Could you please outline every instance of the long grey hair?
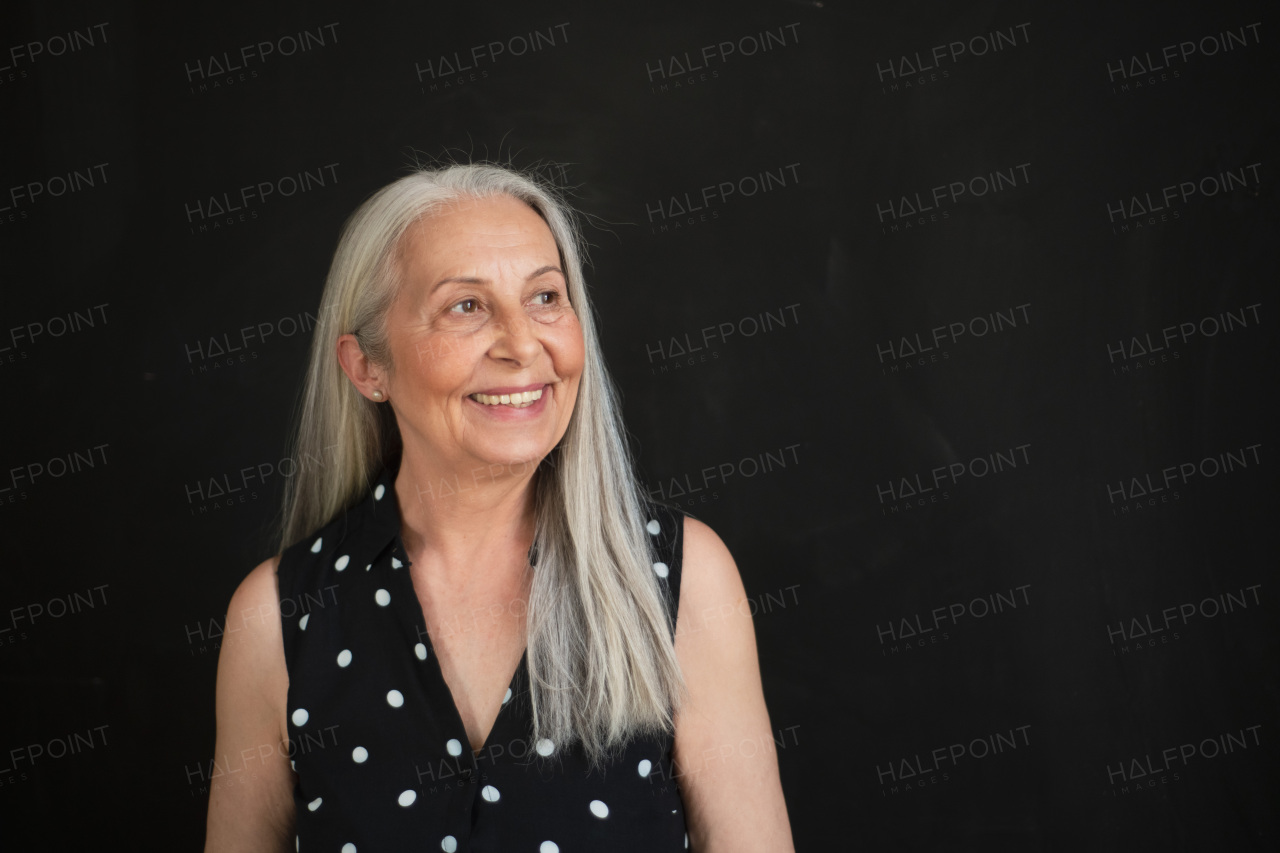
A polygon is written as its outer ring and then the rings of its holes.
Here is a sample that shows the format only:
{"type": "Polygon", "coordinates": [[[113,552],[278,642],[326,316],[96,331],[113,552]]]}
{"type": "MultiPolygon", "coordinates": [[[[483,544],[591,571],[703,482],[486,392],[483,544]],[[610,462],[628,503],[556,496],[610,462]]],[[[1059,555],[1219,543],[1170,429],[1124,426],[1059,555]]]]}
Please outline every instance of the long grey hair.
{"type": "Polygon", "coordinates": [[[347,220],[323,292],[292,450],[298,473],[286,485],[280,541],[281,550],[319,528],[366,494],[373,478],[399,448],[400,436],[390,409],[363,398],[343,372],[334,353],[338,337],[354,332],[365,355],[379,366],[392,367],[385,317],[401,283],[396,247],[410,225],[457,200],[505,195],[524,201],[545,220],[559,248],[570,300],[581,326],[586,354],[575,407],[563,441],[539,467],[535,476],[535,549],[537,563],[527,609],[527,664],[530,677],[534,739],[548,738],[558,747],[577,741],[594,764],[636,734],[669,731],[685,688],[673,647],[672,627],[652,565],[639,488],[625,438],[616,393],[605,368],[582,270],[581,235],[573,212],[553,187],[536,177],[485,163],[416,171],[377,191],[347,220]]]}

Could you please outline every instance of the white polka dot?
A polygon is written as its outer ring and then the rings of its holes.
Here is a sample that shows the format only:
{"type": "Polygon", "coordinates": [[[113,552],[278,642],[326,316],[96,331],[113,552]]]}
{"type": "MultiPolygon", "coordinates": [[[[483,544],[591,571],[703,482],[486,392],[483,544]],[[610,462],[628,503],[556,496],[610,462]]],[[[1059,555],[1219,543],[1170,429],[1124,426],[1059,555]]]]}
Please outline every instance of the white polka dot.
{"type": "Polygon", "coordinates": [[[656,575],[660,578],[667,579],[669,572],[669,567],[664,562],[655,562],[653,565],[653,569],[656,575]]]}
{"type": "Polygon", "coordinates": [[[370,571],[372,566],[372,564],[367,564],[366,567],[366,572],[370,571]]]}
{"type": "Polygon", "coordinates": [[[390,595],[388,591],[384,589],[378,589],[375,593],[375,600],[379,606],[387,606],[390,602],[390,595]]]}
{"type": "Polygon", "coordinates": [[[500,794],[497,788],[491,785],[485,785],[481,792],[481,795],[484,800],[491,803],[496,802],[500,799],[500,794]]]}
{"type": "Polygon", "coordinates": [[[647,777],[651,771],[652,766],[649,760],[646,759],[639,762],[637,770],[641,777],[647,777]]]}
{"type": "Polygon", "coordinates": [[[538,754],[544,757],[551,755],[554,751],[555,747],[553,742],[548,739],[544,738],[538,740],[535,747],[538,754]]]}
{"type": "Polygon", "coordinates": [[[503,702],[504,705],[508,703],[512,697],[512,691],[510,687],[508,687],[504,695],[503,702]]]}
{"type": "Polygon", "coordinates": [[[345,649],[339,653],[337,657],[337,662],[338,666],[344,668],[348,666],[352,659],[352,653],[348,650],[345,649]]]}
{"type": "Polygon", "coordinates": [[[292,715],[292,720],[295,726],[301,727],[306,724],[309,718],[309,714],[307,710],[302,708],[297,708],[292,715]]]}
{"type": "Polygon", "coordinates": [[[403,807],[407,807],[411,805],[415,802],[417,797],[416,792],[410,789],[404,791],[399,795],[398,800],[399,805],[403,807]]]}
{"type": "Polygon", "coordinates": [[[300,851],[300,836],[295,836],[295,851],[300,851]]]}
{"type": "Polygon", "coordinates": [[[589,805],[592,814],[599,818],[604,818],[608,816],[609,812],[608,806],[603,801],[597,800],[593,800],[589,805]]]}
{"type": "Polygon", "coordinates": [[[349,555],[342,555],[335,563],[335,570],[339,572],[344,571],[351,561],[349,555]]]}
{"type": "Polygon", "coordinates": [[[447,752],[452,756],[460,756],[462,751],[460,741],[456,739],[449,739],[446,744],[447,752]]]}
{"type": "Polygon", "coordinates": [[[454,853],[457,849],[457,840],[452,835],[447,835],[441,840],[440,847],[446,853],[454,853]]]}
{"type": "Polygon", "coordinates": [[[559,853],[559,847],[554,841],[543,841],[539,848],[539,853],[559,853]]]}
{"type": "Polygon", "coordinates": [[[292,769],[296,772],[296,761],[292,760],[290,760],[291,768],[292,769]]]}
{"type": "Polygon", "coordinates": [[[393,569],[398,569],[402,567],[403,563],[397,558],[393,556],[391,560],[391,565],[393,569]]]}
{"type": "Polygon", "coordinates": [[[385,493],[385,485],[379,484],[376,488],[374,492],[375,500],[381,500],[385,493]]]}
{"type": "Polygon", "coordinates": [[[393,689],[386,694],[386,700],[389,705],[394,708],[402,707],[404,703],[404,697],[400,691],[393,689]]]}
{"type": "Polygon", "coordinates": [[[684,835],[684,847],[687,849],[689,846],[689,841],[687,831],[684,835]]]}
{"type": "Polygon", "coordinates": [[[422,643],[417,643],[414,648],[414,653],[419,660],[426,660],[427,656],[427,647],[422,643]]]}
{"type": "Polygon", "coordinates": [[[310,549],[312,553],[319,553],[322,547],[322,538],[317,538],[310,549]]]}
{"type": "Polygon", "coordinates": [[[307,613],[302,616],[299,622],[299,626],[300,630],[306,630],[309,621],[310,613],[307,613]]]}
{"type": "Polygon", "coordinates": [[[357,847],[352,843],[345,843],[341,849],[341,853],[357,853],[357,847]]]}
{"type": "Polygon", "coordinates": [[[646,530],[652,535],[656,536],[660,533],[661,527],[658,521],[655,519],[649,521],[646,526],[646,530]]]}
{"type": "Polygon", "coordinates": [[[322,805],[323,799],[318,797],[312,801],[308,805],[308,810],[314,812],[322,805]]]}
{"type": "Polygon", "coordinates": [[[357,746],[352,752],[352,758],[355,763],[361,764],[366,762],[368,758],[368,753],[367,749],[361,746],[357,746]]]}

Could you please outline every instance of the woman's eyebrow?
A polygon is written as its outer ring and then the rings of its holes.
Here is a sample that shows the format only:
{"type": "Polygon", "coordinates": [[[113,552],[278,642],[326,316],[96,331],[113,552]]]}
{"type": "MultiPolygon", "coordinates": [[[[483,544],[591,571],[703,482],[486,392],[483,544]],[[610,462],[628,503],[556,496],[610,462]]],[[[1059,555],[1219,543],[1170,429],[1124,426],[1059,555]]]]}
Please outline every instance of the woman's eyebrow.
{"type": "MultiPolygon", "coordinates": [[[[490,279],[464,276],[452,276],[442,279],[432,286],[428,294],[433,293],[440,287],[449,283],[459,283],[486,286],[490,285],[490,279]]],[[[525,281],[531,281],[549,272],[559,273],[562,277],[567,278],[559,267],[554,265],[544,265],[526,277],[525,281]]]]}
{"type": "Polygon", "coordinates": [[[547,265],[536,270],[527,277],[525,281],[531,281],[549,272],[554,272],[559,273],[562,277],[567,278],[563,272],[558,266],[552,265],[547,265]]]}

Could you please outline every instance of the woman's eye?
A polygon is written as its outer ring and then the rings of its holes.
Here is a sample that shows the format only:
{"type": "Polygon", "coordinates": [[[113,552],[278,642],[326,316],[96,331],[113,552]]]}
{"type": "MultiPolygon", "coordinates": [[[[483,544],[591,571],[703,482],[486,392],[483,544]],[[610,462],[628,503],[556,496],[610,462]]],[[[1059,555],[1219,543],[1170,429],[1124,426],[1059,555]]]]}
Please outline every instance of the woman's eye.
{"type": "Polygon", "coordinates": [[[462,313],[466,314],[473,313],[478,309],[478,302],[474,299],[464,299],[453,305],[451,309],[454,313],[462,313]]]}
{"type": "Polygon", "coordinates": [[[556,303],[559,298],[559,294],[555,291],[547,291],[539,294],[536,299],[539,305],[550,305],[556,303]]]}

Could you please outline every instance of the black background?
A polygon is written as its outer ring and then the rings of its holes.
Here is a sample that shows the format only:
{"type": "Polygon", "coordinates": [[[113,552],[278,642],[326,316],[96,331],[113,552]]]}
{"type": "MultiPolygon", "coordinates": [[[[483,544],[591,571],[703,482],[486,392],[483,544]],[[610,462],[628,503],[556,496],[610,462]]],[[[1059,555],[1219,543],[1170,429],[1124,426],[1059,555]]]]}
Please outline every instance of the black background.
{"type": "Polygon", "coordinates": [[[279,3],[263,8],[115,3],[7,4],[0,18],[0,288],[1,471],[0,679],[0,846],[54,851],[121,839],[137,849],[198,849],[207,808],[218,637],[230,592],[271,550],[286,438],[324,277],[342,220],[370,193],[418,162],[486,157],[555,176],[588,220],[589,280],[646,485],[715,527],[736,555],[749,594],[794,837],[800,850],[1272,849],[1276,831],[1275,461],[1275,53],[1261,1],[1205,4],[866,3],[600,4],[279,3]],[[211,197],[333,165],[324,185],[207,220],[188,211],[211,197]],[[538,31],[543,47],[433,79],[442,58],[538,31]],[[914,215],[900,215],[903,199],[996,172],[1018,179],[914,215]],[[207,75],[210,57],[311,32],[311,49],[207,75]],[[1245,179],[1134,217],[1134,199],[1226,173],[1245,179]],[[1003,48],[911,71],[937,45],[994,43],[1003,48]],[[1197,332],[1138,359],[1131,344],[1187,322],[1197,332]],[[955,463],[965,474],[907,501],[902,486],[955,463]],[[903,359],[902,345],[957,322],[969,332],[903,359]],[[901,624],[954,605],[965,615],[907,639],[901,624]],[[908,779],[903,768],[955,743],[971,753],[908,779]],[[679,217],[670,208],[725,181],[736,193],[679,217]],[[1138,779],[1132,767],[1186,743],[1196,754],[1138,779]],[[1185,463],[1197,472],[1139,500],[1133,488],[1185,463]],[[724,41],[746,47],[699,70],[672,68],[724,41]],[[221,498],[209,493],[246,468],[272,472],[221,498]],[[1143,73],[1163,47],[1194,43],[1195,53],[1143,73]],[[974,742],[1000,733],[1018,744],[978,758],[974,742]],[[69,31],[82,33],[79,49],[51,55],[69,31]],[[1018,322],[979,336],[996,311],[1018,322]],[[54,197],[70,172],[96,177],[54,197]],[[1210,336],[1225,311],[1248,321],[1210,336]],[[1160,613],[1187,605],[1195,615],[1166,624],[1160,613]],[[1230,753],[1207,755],[1226,733],[1237,736],[1230,753]],[[272,333],[244,344],[246,326],[272,333]]]}

